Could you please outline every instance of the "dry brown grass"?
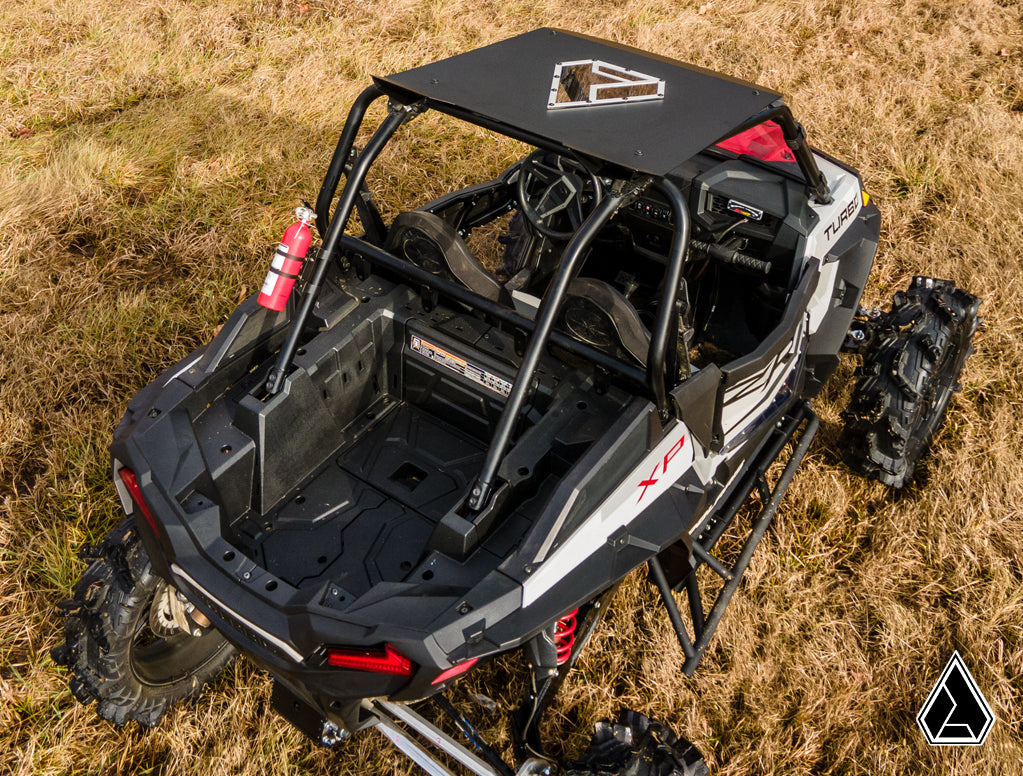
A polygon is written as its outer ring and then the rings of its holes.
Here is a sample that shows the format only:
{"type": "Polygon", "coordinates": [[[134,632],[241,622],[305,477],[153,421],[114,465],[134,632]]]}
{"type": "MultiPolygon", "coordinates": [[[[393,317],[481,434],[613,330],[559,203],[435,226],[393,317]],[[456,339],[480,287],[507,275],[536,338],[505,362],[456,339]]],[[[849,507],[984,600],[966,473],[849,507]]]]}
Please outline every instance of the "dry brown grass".
{"type": "MultiPolygon", "coordinates": [[[[88,0],[7,0],[0,10],[0,560],[0,773],[304,774],[407,771],[411,767],[366,735],[334,754],[314,748],[268,711],[268,679],[240,662],[200,702],[176,711],[155,731],[115,730],[73,700],[46,651],[60,639],[54,608],[83,568],[74,551],[118,519],[104,447],[128,398],[162,368],[210,336],[246,287],[253,288],[297,198],[313,198],[348,105],[371,73],[398,70],[548,23],[625,42],[753,80],[786,93],[817,145],[858,167],[883,214],[883,241],[867,298],[882,301],[917,272],[953,278],[983,297],[986,324],[943,433],[917,484],[898,497],[849,475],[834,445],[850,372],[845,369],[818,405],[825,425],[695,679],[681,677],[681,655],[646,583],[631,578],[552,717],[547,734],[577,752],[590,721],[625,704],[649,713],[696,740],[719,774],[1019,774],[1022,760],[1023,622],[1021,506],[1023,502],[1023,308],[1019,267],[1023,234],[1023,11],[1010,0],[875,2],[715,0],[706,4],[665,0],[538,2],[479,0],[315,0],[304,14],[291,0],[143,0],[120,4],[88,0]],[[928,749],[913,718],[954,646],[961,651],[995,710],[998,722],[982,748],[928,749]]],[[[435,176],[451,185],[495,172],[516,153],[511,144],[484,151],[479,139],[428,117],[417,130],[437,142],[403,143],[376,182],[395,209],[435,176]]],[[[513,659],[470,675],[467,684],[509,706],[516,700],[513,659]]],[[[480,711],[483,729],[499,743],[508,740],[500,716],[480,711]]]]}

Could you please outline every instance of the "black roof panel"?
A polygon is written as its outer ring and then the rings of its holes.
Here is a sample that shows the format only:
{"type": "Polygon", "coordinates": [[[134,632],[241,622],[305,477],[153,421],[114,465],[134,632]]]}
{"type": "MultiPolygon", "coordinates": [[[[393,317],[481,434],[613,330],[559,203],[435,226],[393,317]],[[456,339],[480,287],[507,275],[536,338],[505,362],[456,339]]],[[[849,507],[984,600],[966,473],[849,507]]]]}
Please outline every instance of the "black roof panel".
{"type": "Polygon", "coordinates": [[[653,175],[664,175],[779,99],[781,95],[755,85],[633,48],[565,31],[543,28],[437,62],[375,80],[387,92],[401,99],[424,96],[436,110],[451,106],[525,134],[535,135],[603,160],[653,175]],[[553,109],[547,109],[555,68],[559,63],[593,59],[664,80],[664,99],[553,109]]]}

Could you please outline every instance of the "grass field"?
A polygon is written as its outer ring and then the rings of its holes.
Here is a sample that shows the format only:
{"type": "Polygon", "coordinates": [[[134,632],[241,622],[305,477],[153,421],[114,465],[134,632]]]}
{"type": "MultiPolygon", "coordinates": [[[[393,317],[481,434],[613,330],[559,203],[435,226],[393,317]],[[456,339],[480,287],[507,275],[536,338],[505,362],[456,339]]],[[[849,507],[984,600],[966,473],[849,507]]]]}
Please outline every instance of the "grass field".
{"type": "MultiPolygon", "coordinates": [[[[4,0],[0,19],[0,774],[325,774],[406,772],[412,768],[367,734],[330,753],[314,747],[269,711],[269,678],[241,660],[199,701],[172,712],[156,730],[115,729],[73,699],[47,650],[61,640],[55,608],[85,567],[75,553],[119,520],[105,447],[129,397],[171,363],[208,338],[240,299],[259,286],[272,250],[299,199],[313,200],[349,105],[372,73],[389,73],[547,24],[602,36],[758,82],[784,93],[816,145],[857,167],[883,216],[882,242],[866,299],[881,304],[918,272],[954,280],[983,298],[984,324],[943,432],[916,483],[897,496],[846,471],[836,445],[852,365],[844,367],[817,405],[824,425],[696,678],[681,675],[682,655],[652,592],[637,574],[619,593],[616,613],[600,630],[550,720],[546,735],[571,754],[586,743],[589,723],[626,705],[664,721],[698,744],[717,774],[1006,774],[1023,772],[1023,468],[1023,5],[1012,0],[861,2],[775,0],[508,2],[453,0],[133,0],[4,0]],[[998,719],[981,748],[928,748],[913,719],[953,648],[960,649],[998,719]]],[[[391,215],[418,192],[443,189],[496,172],[521,152],[429,116],[418,119],[372,181],[391,215]]],[[[469,676],[467,691],[486,693],[507,710],[518,698],[507,659],[469,676]]],[[[480,727],[500,746],[508,743],[503,717],[479,708],[480,727]]],[[[466,689],[454,699],[470,708],[466,689]]]]}

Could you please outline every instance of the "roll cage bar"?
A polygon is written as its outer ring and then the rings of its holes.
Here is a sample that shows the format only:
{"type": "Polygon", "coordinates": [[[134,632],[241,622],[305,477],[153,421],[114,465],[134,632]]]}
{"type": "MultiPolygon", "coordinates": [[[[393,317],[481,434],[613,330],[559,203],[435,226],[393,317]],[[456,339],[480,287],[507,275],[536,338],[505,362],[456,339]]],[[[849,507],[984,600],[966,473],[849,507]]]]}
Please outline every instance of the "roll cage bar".
{"type": "MultiPolygon", "coordinates": [[[[678,331],[678,298],[690,237],[690,214],[680,190],[667,177],[653,178],[645,176],[607,194],[569,241],[551,284],[534,321],[450,281],[425,271],[367,241],[343,234],[354,209],[358,209],[368,233],[379,229],[364,197],[366,172],[400,126],[429,107],[557,153],[575,155],[570,148],[445,104],[435,105],[424,99],[405,105],[392,99],[386,116],[360,154],[355,151],[354,142],[369,105],[386,93],[376,83],[366,88],[353,103],[316,201],[317,226],[324,240],[276,363],[267,376],[266,392],[274,396],[282,386],[329,267],[339,248],[352,251],[371,263],[532,334],[479,475],[470,490],[467,507],[476,514],[487,507],[502,456],[508,446],[541,356],[551,343],[639,385],[655,405],[663,423],[674,415],[669,402],[667,376],[677,374],[677,348],[669,347],[673,333],[678,331]],[[675,227],[657,315],[644,371],[552,329],[570,285],[592,240],[612,216],[650,186],[660,190],[673,210],[675,227]],[[347,179],[332,217],[329,207],[343,173],[347,179]]],[[[827,186],[804,140],[805,135],[783,103],[751,118],[726,137],[768,119],[778,120],[816,198],[821,194],[813,181],[826,193],[827,186]]]]}

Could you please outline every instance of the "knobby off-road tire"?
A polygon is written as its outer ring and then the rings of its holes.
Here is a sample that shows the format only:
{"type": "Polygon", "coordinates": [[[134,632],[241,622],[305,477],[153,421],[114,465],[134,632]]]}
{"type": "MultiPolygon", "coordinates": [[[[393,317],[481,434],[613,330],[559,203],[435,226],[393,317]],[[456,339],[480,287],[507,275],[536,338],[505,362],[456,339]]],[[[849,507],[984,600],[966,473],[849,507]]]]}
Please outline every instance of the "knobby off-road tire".
{"type": "Polygon", "coordinates": [[[587,748],[578,760],[566,763],[563,768],[565,776],[708,776],[708,770],[703,757],[692,742],[678,736],[668,727],[632,710],[624,710],[615,724],[604,718],[595,724],[593,736],[587,748]]]}
{"type": "Polygon", "coordinates": [[[842,415],[846,425],[839,442],[847,462],[856,472],[897,489],[906,485],[912,477],[918,461],[940,429],[952,394],[959,389],[959,378],[966,359],[973,350],[972,339],[979,322],[977,315],[980,300],[947,281],[916,277],[907,291],[895,294],[892,309],[875,323],[877,337],[865,356],[849,407],[842,415]]]}
{"type": "Polygon", "coordinates": [[[146,727],[154,726],[174,704],[199,694],[204,684],[218,675],[234,655],[234,648],[213,628],[198,628],[198,637],[181,628],[153,631],[149,609],[166,585],[153,572],[132,520],[128,518],[105,536],[99,546],[83,550],[83,557],[95,559],[73,589],[73,599],[63,602],[65,642],[52,650],[53,660],[70,670],[69,688],[77,699],[86,704],[97,701],[97,714],[119,726],[132,720],[146,727]]]}

